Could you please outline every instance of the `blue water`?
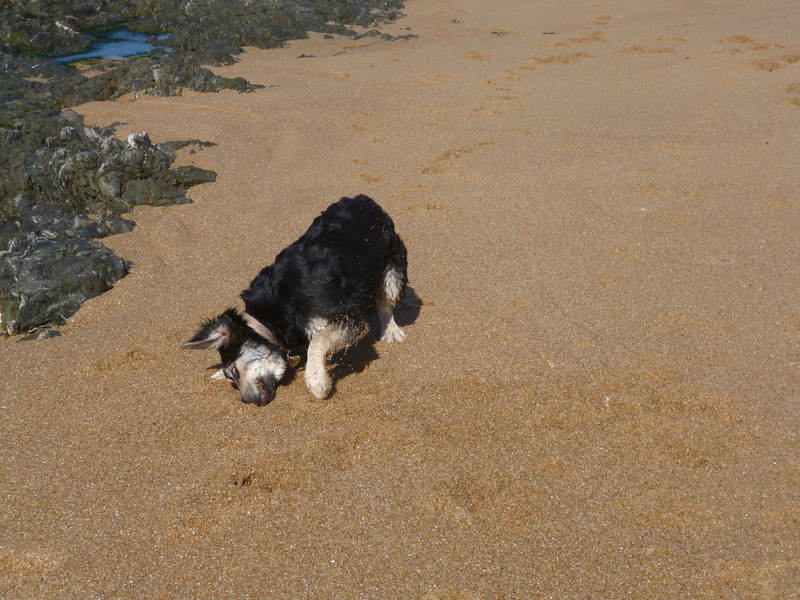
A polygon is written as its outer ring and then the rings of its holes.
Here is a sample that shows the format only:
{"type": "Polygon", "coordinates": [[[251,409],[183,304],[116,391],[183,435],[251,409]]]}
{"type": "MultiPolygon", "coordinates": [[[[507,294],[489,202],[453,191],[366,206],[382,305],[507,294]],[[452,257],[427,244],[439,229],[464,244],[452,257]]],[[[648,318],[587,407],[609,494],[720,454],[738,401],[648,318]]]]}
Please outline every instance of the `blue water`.
{"type": "Polygon", "coordinates": [[[100,32],[89,32],[96,37],[96,41],[87,52],[53,58],[57,61],[67,63],[89,58],[116,59],[146,55],[152,50],[158,47],[148,42],[148,34],[132,32],[123,27],[100,32]]]}

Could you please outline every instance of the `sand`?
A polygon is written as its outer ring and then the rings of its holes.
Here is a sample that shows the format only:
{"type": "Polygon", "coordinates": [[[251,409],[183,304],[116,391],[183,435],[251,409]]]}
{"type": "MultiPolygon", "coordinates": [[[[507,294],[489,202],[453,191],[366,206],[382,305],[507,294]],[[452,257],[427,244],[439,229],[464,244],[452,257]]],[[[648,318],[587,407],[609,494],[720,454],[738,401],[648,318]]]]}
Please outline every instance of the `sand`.
{"type": "Polygon", "coordinates": [[[85,304],[55,340],[0,342],[0,466],[0,596],[10,599],[153,599],[204,598],[378,599],[797,598],[800,587],[800,453],[798,449],[798,274],[800,74],[800,14],[794,1],[633,1],[409,0],[406,16],[385,31],[420,36],[407,42],[312,38],[272,51],[248,49],[237,65],[216,71],[268,86],[253,94],[222,93],[87,104],[77,108],[92,125],[126,121],[119,135],[146,130],[155,141],[198,138],[218,144],[179,159],[218,172],[217,182],[191,189],[192,205],[135,209],[136,229],[104,241],[135,266],[110,292],[85,304]],[[356,193],[370,194],[391,213],[409,248],[412,294],[397,312],[408,341],[387,346],[371,334],[332,366],[337,390],[328,402],[314,401],[297,375],[266,408],[244,405],[231,387],[209,381],[215,354],[179,350],[202,319],[238,302],[238,292],[331,201],[356,193]]]}

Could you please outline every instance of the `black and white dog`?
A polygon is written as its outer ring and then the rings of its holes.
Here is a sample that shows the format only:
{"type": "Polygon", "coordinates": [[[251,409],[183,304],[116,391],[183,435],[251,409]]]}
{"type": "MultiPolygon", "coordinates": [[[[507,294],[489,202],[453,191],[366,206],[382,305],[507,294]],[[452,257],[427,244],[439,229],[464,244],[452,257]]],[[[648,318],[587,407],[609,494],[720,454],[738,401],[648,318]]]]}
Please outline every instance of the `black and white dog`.
{"type": "Polygon", "coordinates": [[[406,334],[394,321],[393,308],[400,298],[407,284],[407,251],[388,214],[368,196],[360,195],[354,198],[343,198],[330,206],[314,220],[307,232],[277,255],[273,265],[264,268],[241,295],[245,305],[244,314],[232,308],[205,322],[195,336],[181,347],[193,349],[218,349],[223,367],[214,377],[227,379],[240,390],[244,402],[262,405],[274,399],[276,386],[289,366],[289,355],[307,355],[305,382],[310,392],[320,400],[330,395],[332,383],[326,371],[326,358],[338,350],[354,344],[367,328],[366,316],[375,307],[379,316],[382,341],[403,342],[406,334]]]}

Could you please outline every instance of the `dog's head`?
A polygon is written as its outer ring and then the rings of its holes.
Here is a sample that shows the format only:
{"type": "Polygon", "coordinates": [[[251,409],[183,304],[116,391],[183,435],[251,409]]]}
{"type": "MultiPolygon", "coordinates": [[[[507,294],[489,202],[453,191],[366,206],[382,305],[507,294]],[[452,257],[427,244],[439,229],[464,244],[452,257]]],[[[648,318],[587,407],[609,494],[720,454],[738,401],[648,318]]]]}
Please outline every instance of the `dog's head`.
{"type": "Polygon", "coordinates": [[[273,400],[276,386],[283,376],[288,366],[287,355],[274,343],[268,340],[250,326],[243,315],[231,308],[215,318],[205,321],[192,339],[182,345],[184,349],[215,349],[219,351],[223,368],[211,377],[215,379],[227,379],[240,391],[243,401],[261,406],[273,400]]]}

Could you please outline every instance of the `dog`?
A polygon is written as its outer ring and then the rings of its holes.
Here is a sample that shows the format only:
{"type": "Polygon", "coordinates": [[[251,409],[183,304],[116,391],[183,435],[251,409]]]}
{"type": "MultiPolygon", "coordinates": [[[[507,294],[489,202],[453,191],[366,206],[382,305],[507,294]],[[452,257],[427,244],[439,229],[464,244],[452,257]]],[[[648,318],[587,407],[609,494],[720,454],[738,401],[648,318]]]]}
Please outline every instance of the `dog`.
{"type": "Polygon", "coordinates": [[[337,351],[353,345],[368,328],[367,317],[375,308],[379,317],[381,340],[389,343],[405,341],[406,334],[395,322],[393,312],[407,285],[407,250],[390,217],[375,201],[364,194],[351,198],[343,197],[321,213],[301,237],[278,254],[273,264],[262,269],[240,296],[246,306],[243,313],[231,307],[215,318],[205,321],[183,349],[218,349],[223,368],[214,374],[214,379],[227,379],[239,390],[243,401],[261,406],[273,400],[279,383],[290,366],[290,356],[306,357],[305,382],[313,397],[322,400],[331,395],[332,381],[326,370],[326,359],[337,351]]]}

